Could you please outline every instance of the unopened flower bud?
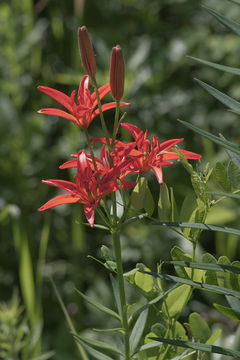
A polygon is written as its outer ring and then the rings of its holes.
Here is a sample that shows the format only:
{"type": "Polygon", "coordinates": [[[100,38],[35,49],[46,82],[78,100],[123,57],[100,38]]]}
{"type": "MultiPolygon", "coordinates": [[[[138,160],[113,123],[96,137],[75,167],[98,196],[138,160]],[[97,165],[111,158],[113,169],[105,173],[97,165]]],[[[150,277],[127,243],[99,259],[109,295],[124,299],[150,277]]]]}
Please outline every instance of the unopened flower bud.
{"type": "Polygon", "coordinates": [[[94,52],[91,40],[88,33],[87,28],[84,26],[78,28],[78,39],[79,47],[82,63],[86,73],[92,77],[93,78],[95,77],[96,71],[96,64],[94,52]]]}
{"type": "Polygon", "coordinates": [[[124,62],[122,53],[121,49],[119,45],[113,47],[112,51],[110,67],[110,86],[112,95],[115,100],[119,100],[122,98],[124,91],[124,62]]]}

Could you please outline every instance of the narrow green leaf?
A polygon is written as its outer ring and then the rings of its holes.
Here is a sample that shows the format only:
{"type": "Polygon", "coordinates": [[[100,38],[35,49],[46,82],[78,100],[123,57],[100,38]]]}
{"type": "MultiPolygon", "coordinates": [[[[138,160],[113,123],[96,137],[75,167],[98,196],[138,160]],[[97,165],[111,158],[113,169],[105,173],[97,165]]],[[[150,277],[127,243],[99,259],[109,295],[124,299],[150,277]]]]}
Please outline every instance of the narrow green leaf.
{"type": "Polygon", "coordinates": [[[178,211],[176,202],[175,200],[173,188],[171,186],[170,190],[170,194],[171,206],[171,221],[178,221],[179,219],[178,211]]]}
{"type": "Polygon", "coordinates": [[[105,333],[111,332],[109,333],[117,332],[124,333],[124,329],[122,328],[111,328],[105,329],[93,328],[94,331],[99,332],[107,332],[105,333]]]}
{"type": "MultiPolygon", "coordinates": [[[[171,250],[171,256],[173,260],[171,263],[175,264],[179,262],[181,263],[186,262],[191,262],[192,258],[190,255],[185,253],[182,249],[177,246],[174,246],[171,250]]],[[[189,279],[191,276],[191,270],[188,269],[184,267],[174,266],[175,270],[178,275],[178,276],[189,279]]]]}
{"type": "Polygon", "coordinates": [[[154,200],[151,192],[147,184],[147,189],[145,194],[144,205],[144,209],[148,214],[150,216],[153,214],[155,206],[154,200]]]}
{"type": "Polygon", "coordinates": [[[130,351],[132,355],[133,355],[138,345],[144,330],[148,315],[148,309],[146,309],[140,314],[132,330],[129,341],[130,343],[130,351]]]}
{"type": "Polygon", "coordinates": [[[211,337],[207,340],[206,344],[213,345],[215,342],[220,336],[222,332],[222,330],[220,329],[218,330],[210,336],[211,337]]]}
{"type": "Polygon", "coordinates": [[[215,304],[213,304],[216,309],[224,315],[231,319],[240,320],[240,312],[238,312],[234,310],[229,307],[223,306],[219,304],[213,303],[215,304]]]}
{"type": "Polygon", "coordinates": [[[216,196],[222,196],[220,197],[224,196],[237,199],[240,199],[240,195],[238,194],[223,192],[209,192],[209,194],[216,196]]]}
{"type": "Polygon", "coordinates": [[[234,99],[227,95],[221,92],[215,88],[204,82],[198,79],[195,79],[195,81],[199,83],[199,85],[205,89],[205,90],[222,103],[232,110],[236,111],[240,111],[240,103],[234,99]]]}
{"type": "Polygon", "coordinates": [[[183,341],[175,339],[168,339],[157,337],[159,338],[150,338],[155,341],[159,341],[161,343],[165,343],[171,345],[187,348],[188,348],[200,351],[214,353],[230,356],[239,359],[240,357],[240,352],[238,351],[213,345],[204,344],[200,343],[196,343],[187,341],[183,341]]]}
{"type": "MultiPolygon", "coordinates": [[[[65,317],[67,323],[69,328],[72,333],[77,335],[77,333],[74,326],[72,321],[64,304],[60,294],[52,278],[50,278],[51,284],[53,288],[59,303],[61,307],[65,317]]],[[[84,360],[89,360],[89,359],[85,351],[81,345],[82,344],[77,344],[81,357],[84,360]]]]}
{"type": "Polygon", "coordinates": [[[207,11],[207,12],[213,16],[221,23],[236,34],[239,35],[240,35],[240,24],[234,21],[229,19],[221,14],[212,9],[209,8],[205,6],[202,7],[207,11]]]}
{"type": "Polygon", "coordinates": [[[232,296],[238,298],[240,298],[240,292],[235,291],[231,289],[226,288],[214,285],[205,284],[203,283],[181,278],[174,276],[166,274],[160,274],[152,272],[144,272],[150,275],[155,277],[159,277],[166,280],[175,282],[176,283],[189,285],[194,287],[195,288],[203,290],[208,291],[214,292],[220,294],[232,296]]]}
{"type": "Polygon", "coordinates": [[[113,290],[113,292],[114,296],[118,311],[119,314],[121,314],[121,304],[119,291],[118,284],[116,280],[112,275],[113,274],[110,274],[110,278],[113,290]]]}
{"type": "Polygon", "coordinates": [[[101,352],[94,349],[82,341],[78,338],[77,341],[89,354],[89,355],[94,356],[92,357],[98,360],[112,360],[112,358],[102,353],[101,352]]]}
{"type": "Polygon", "coordinates": [[[240,75],[240,69],[238,68],[237,68],[226,66],[219,64],[211,62],[198,58],[190,56],[186,56],[189,58],[204,65],[206,65],[219,70],[230,73],[237,75],[240,75]]]}
{"type": "Polygon", "coordinates": [[[211,141],[215,142],[217,144],[226,148],[239,155],[240,155],[240,149],[237,145],[233,143],[216,136],[193,125],[182,120],[177,120],[180,122],[185,126],[202,136],[206,138],[211,141]]]}
{"type": "Polygon", "coordinates": [[[55,355],[55,352],[54,351],[50,351],[34,358],[33,360],[45,360],[49,359],[55,355]]]}
{"type": "Polygon", "coordinates": [[[116,319],[120,321],[121,321],[121,319],[119,315],[117,313],[110,309],[104,306],[93,299],[83,294],[83,293],[76,289],[77,293],[88,303],[99,310],[116,319]]]}
{"type": "Polygon", "coordinates": [[[35,305],[36,306],[35,300],[36,301],[34,278],[32,261],[29,246],[29,242],[26,233],[22,231],[19,257],[20,255],[19,273],[21,288],[23,297],[27,312],[28,316],[30,322],[33,327],[36,325],[37,320],[36,315],[37,317],[35,305]]]}
{"type": "Polygon", "coordinates": [[[206,230],[213,231],[217,231],[236,235],[240,235],[240,230],[223,226],[217,226],[208,224],[196,223],[175,222],[155,222],[151,224],[153,225],[157,225],[171,227],[190,228],[206,230]]]}
{"type": "Polygon", "coordinates": [[[206,263],[191,262],[185,261],[165,261],[165,263],[169,263],[175,265],[183,267],[187,267],[196,269],[200,269],[205,270],[217,272],[224,272],[240,274],[240,268],[236,266],[220,264],[206,263]]]}
{"type": "MultiPolygon", "coordinates": [[[[240,170],[240,156],[239,156],[233,152],[227,149],[225,149],[229,157],[236,165],[240,170]]],[[[226,140],[226,139],[220,132],[219,136],[221,139],[226,140]]]]}
{"type": "Polygon", "coordinates": [[[153,348],[159,347],[159,342],[154,341],[143,345],[142,345],[138,351],[139,352],[153,348]]]}
{"type": "Polygon", "coordinates": [[[74,334],[74,337],[76,341],[84,342],[84,343],[88,345],[92,348],[96,348],[105,351],[109,351],[117,355],[119,355],[123,356],[123,354],[120,350],[113,346],[108,344],[105,342],[100,341],[90,338],[89,338],[74,334]]]}

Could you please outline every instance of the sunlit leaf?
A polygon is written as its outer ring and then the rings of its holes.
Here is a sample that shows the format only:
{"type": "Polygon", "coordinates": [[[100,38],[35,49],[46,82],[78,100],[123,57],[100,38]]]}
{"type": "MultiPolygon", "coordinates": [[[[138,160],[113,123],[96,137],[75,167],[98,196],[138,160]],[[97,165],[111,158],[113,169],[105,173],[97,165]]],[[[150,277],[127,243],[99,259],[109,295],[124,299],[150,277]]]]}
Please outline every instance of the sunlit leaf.
{"type": "Polygon", "coordinates": [[[191,330],[191,332],[196,342],[200,341],[198,342],[204,343],[210,338],[211,334],[211,333],[210,329],[207,323],[201,317],[198,313],[194,312],[190,314],[189,319],[189,323],[191,330]]]}
{"type": "Polygon", "coordinates": [[[240,312],[238,312],[228,307],[224,306],[215,303],[213,304],[216,309],[224,315],[231,319],[238,320],[240,320],[240,312]]]}
{"type": "Polygon", "coordinates": [[[179,317],[187,303],[188,302],[192,292],[191,286],[185,285],[181,285],[168,294],[168,296],[166,297],[162,307],[163,312],[170,318],[174,318],[176,319],[179,317]]]}

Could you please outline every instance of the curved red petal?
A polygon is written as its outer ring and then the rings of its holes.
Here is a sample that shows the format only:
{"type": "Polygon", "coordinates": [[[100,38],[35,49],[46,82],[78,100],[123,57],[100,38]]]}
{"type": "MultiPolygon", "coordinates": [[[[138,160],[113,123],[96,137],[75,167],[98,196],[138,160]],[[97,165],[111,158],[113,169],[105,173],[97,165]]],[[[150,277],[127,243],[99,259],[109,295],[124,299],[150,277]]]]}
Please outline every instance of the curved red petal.
{"type": "Polygon", "coordinates": [[[130,132],[134,139],[136,140],[136,139],[140,134],[144,134],[143,133],[137,126],[127,123],[121,123],[121,126],[129,132],[130,132]]]}
{"type": "Polygon", "coordinates": [[[48,209],[54,207],[65,204],[71,203],[75,203],[79,201],[79,197],[68,194],[62,194],[64,195],[59,195],[54,198],[50,200],[39,208],[38,211],[43,211],[48,209]]]}
{"type": "Polygon", "coordinates": [[[45,93],[61,104],[65,107],[71,112],[72,112],[71,99],[70,97],[59,91],[55,89],[49,87],[43,86],[38,86],[38,89],[43,92],[45,93]]]}
{"type": "Polygon", "coordinates": [[[184,156],[188,159],[192,159],[196,160],[201,158],[202,156],[199,154],[185,150],[181,149],[177,149],[182,152],[184,156]]]}
{"type": "Polygon", "coordinates": [[[151,167],[155,174],[157,178],[157,180],[159,183],[160,184],[164,183],[163,182],[163,176],[162,167],[159,167],[153,166],[151,167]]]}
{"type": "Polygon", "coordinates": [[[61,169],[76,168],[77,168],[77,159],[73,159],[71,160],[70,160],[66,162],[60,166],[58,167],[61,169]]]}
{"type": "Polygon", "coordinates": [[[73,194],[75,194],[77,193],[77,189],[75,184],[71,182],[63,180],[52,179],[48,179],[46,180],[42,180],[43,183],[60,188],[60,189],[64,190],[73,194]]]}
{"type": "Polygon", "coordinates": [[[43,108],[38,111],[39,114],[43,114],[47,115],[58,116],[64,118],[73,122],[77,124],[77,119],[72,115],[62,110],[54,108],[43,108]]]}
{"type": "Polygon", "coordinates": [[[178,138],[180,139],[171,139],[164,142],[160,144],[160,146],[158,150],[159,151],[167,150],[177,144],[183,141],[184,139],[182,138],[178,138]]]}
{"type": "Polygon", "coordinates": [[[80,82],[78,92],[78,98],[80,95],[84,95],[85,91],[85,90],[89,88],[89,75],[85,75],[80,82]]]}

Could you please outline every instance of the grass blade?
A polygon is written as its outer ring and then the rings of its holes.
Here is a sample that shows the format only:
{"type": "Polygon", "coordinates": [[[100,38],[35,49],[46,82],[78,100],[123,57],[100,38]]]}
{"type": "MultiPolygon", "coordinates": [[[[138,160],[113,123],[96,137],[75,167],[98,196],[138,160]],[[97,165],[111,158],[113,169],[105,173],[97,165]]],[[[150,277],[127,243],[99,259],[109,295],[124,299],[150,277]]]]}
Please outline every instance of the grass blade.
{"type": "Polygon", "coordinates": [[[182,124],[190,129],[195,132],[211,141],[212,141],[221,146],[239,155],[240,155],[240,148],[235,144],[229,141],[216,136],[191,124],[186,122],[182,120],[177,120],[182,124]]]}
{"type": "Polygon", "coordinates": [[[77,292],[85,301],[99,310],[116,319],[121,322],[121,317],[114,311],[104,306],[96,301],[85,295],[83,293],[76,289],[77,292]]]}
{"type": "Polygon", "coordinates": [[[208,224],[198,223],[178,222],[155,222],[151,224],[153,225],[157,225],[171,227],[190,228],[205,230],[222,232],[225,233],[237,235],[239,236],[240,234],[240,230],[223,226],[217,226],[208,224]]]}
{"type": "Polygon", "coordinates": [[[209,13],[209,14],[213,16],[222,24],[229,29],[235,33],[235,34],[240,35],[240,24],[232,20],[227,18],[221,14],[212,9],[209,8],[205,6],[202,7],[209,13]]]}
{"type": "Polygon", "coordinates": [[[231,67],[208,61],[198,58],[190,56],[187,56],[188,58],[193,60],[201,64],[206,65],[219,70],[230,73],[234,74],[239,76],[240,74],[240,69],[238,68],[231,67]]]}
{"type": "MultiPolygon", "coordinates": [[[[69,315],[58,290],[52,278],[50,278],[51,283],[55,293],[60,305],[65,316],[66,321],[71,332],[75,335],[77,335],[77,333],[74,326],[72,321],[69,315]]],[[[81,357],[82,360],[89,360],[89,359],[82,345],[79,343],[77,346],[80,353],[81,357]]]]}
{"type": "Polygon", "coordinates": [[[202,87],[210,94],[222,103],[232,110],[238,112],[239,114],[240,110],[240,103],[236,100],[225,94],[215,88],[204,82],[198,79],[195,79],[196,82],[202,87]]]}
{"type": "Polygon", "coordinates": [[[164,343],[175,346],[187,348],[210,353],[214,353],[224,355],[230,356],[235,358],[238,359],[240,358],[240,352],[238,351],[213,345],[204,344],[200,343],[195,343],[187,341],[183,341],[175,339],[167,339],[160,337],[149,338],[155,341],[159,341],[160,343],[164,343]]]}

